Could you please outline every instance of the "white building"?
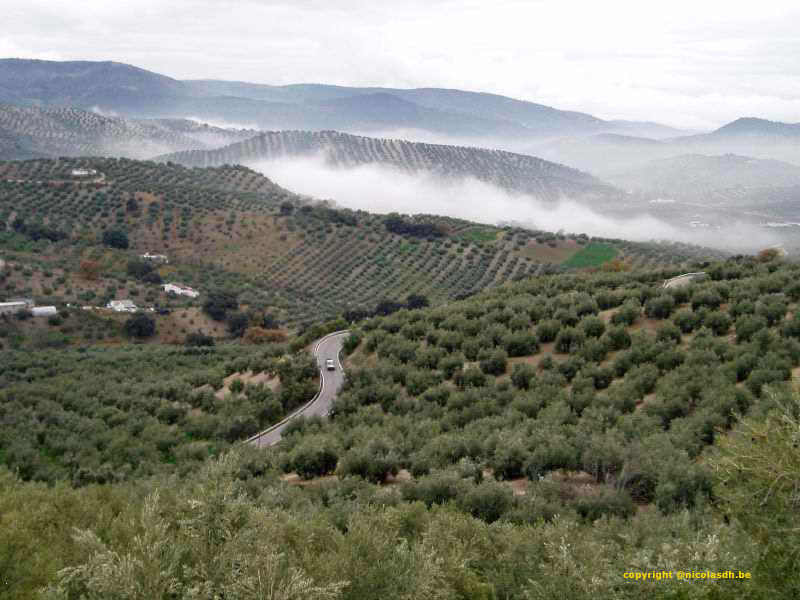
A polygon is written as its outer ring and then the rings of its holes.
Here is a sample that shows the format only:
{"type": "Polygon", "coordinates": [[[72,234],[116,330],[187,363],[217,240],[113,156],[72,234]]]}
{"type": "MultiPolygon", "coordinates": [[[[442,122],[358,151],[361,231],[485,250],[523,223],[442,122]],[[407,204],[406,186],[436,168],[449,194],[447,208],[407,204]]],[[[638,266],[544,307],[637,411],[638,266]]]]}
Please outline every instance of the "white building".
{"type": "Polygon", "coordinates": [[[78,168],[70,170],[73,177],[84,177],[93,176],[97,174],[97,169],[88,169],[78,168]]]}
{"type": "Polygon", "coordinates": [[[165,293],[173,292],[178,295],[187,296],[193,298],[199,297],[199,292],[190,287],[175,283],[168,283],[163,286],[165,293]]]}
{"type": "Polygon", "coordinates": [[[39,306],[32,309],[33,316],[38,317],[45,317],[54,316],[58,314],[57,308],[54,306],[39,306]]]}
{"type": "Polygon", "coordinates": [[[0,302],[0,314],[15,314],[21,310],[26,310],[30,308],[27,303],[23,301],[10,301],[8,302],[0,302]]]}
{"type": "Polygon", "coordinates": [[[136,312],[138,309],[134,303],[130,300],[111,300],[107,305],[107,307],[115,312],[130,313],[136,312]]]}
{"type": "Polygon", "coordinates": [[[166,255],[156,254],[152,254],[148,252],[140,256],[142,259],[165,264],[169,263],[168,257],[166,255]]]}

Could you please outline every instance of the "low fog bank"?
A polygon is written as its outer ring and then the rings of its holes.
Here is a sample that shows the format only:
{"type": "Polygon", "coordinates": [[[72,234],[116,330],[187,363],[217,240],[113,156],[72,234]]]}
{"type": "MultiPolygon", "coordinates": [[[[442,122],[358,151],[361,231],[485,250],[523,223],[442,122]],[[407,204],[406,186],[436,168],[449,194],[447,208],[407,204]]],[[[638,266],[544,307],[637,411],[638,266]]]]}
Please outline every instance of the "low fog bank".
{"type": "Polygon", "coordinates": [[[778,238],[768,230],[748,224],[733,225],[721,230],[696,230],[679,228],[646,213],[620,219],[600,213],[583,204],[567,199],[554,203],[541,201],[529,195],[513,194],[475,179],[450,180],[431,174],[410,175],[385,166],[370,165],[344,169],[326,165],[323,156],[252,162],[246,164],[289,190],[319,199],[331,200],[338,206],[377,213],[431,214],[449,216],[486,224],[509,222],[547,231],[562,231],[635,241],[667,240],[694,243],[732,251],[753,251],[778,243],[778,238]]]}
{"type": "Polygon", "coordinates": [[[246,123],[212,118],[212,119],[194,116],[184,116],[186,117],[181,117],[201,125],[204,124],[222,129],[237,130],[251,130],[258,131],[263,130],[255,123],[246,123]]]}

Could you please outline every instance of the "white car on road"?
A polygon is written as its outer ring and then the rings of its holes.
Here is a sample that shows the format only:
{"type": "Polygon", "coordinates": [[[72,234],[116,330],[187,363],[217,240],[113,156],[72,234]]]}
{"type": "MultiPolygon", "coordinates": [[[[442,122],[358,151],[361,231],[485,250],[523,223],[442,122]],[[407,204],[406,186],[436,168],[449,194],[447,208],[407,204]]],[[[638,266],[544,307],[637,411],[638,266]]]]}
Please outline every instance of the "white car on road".
{"type": "Polygon", "coordinates": [[[327,359],[325,363],[327,371],[334,371],[335,369],[335,364],[333,359],[327,359]]]}

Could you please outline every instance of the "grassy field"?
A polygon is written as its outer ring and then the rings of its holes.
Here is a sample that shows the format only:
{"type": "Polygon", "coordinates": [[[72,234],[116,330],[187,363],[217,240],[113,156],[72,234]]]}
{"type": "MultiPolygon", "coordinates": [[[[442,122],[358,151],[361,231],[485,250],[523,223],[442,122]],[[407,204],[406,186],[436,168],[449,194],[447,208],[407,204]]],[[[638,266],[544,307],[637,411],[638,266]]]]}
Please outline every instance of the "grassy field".
{"type": "Polygon", "coordinates": [[[561,264],[567,268],[577,268],[596,267],[615,258],[619,250],[610,244],[591,242],[561,264]]]}
{"type": "Polygon", "coordinates": [[[459,232],[455,237],[460,240],[477,244],[487,243],[495,241],[497,237],[497,231],[495,228],[487,227],[472,227],[459,232]]]}

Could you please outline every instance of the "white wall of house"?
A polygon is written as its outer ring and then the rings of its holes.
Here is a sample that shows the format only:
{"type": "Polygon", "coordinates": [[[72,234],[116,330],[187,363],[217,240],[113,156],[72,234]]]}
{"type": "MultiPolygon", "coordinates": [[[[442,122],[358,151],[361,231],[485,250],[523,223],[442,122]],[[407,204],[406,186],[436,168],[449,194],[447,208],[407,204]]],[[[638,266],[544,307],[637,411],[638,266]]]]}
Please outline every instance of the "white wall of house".
{"type": "Polygon", "coordinates": [[[17,301],[13,302],[6,302],[0,303],[0,314],[14,314],[21,310],[25,310],[29,308],[28,303],[23,301],[17,301]]]}
{"type": "Polygon", "coordinates": [[[191,288],[171,283],[168,283],[163,286],[165,293],[173,292],[178,295],[187,296],[193,298],[199,297],[199,292],[191,288]]]}

